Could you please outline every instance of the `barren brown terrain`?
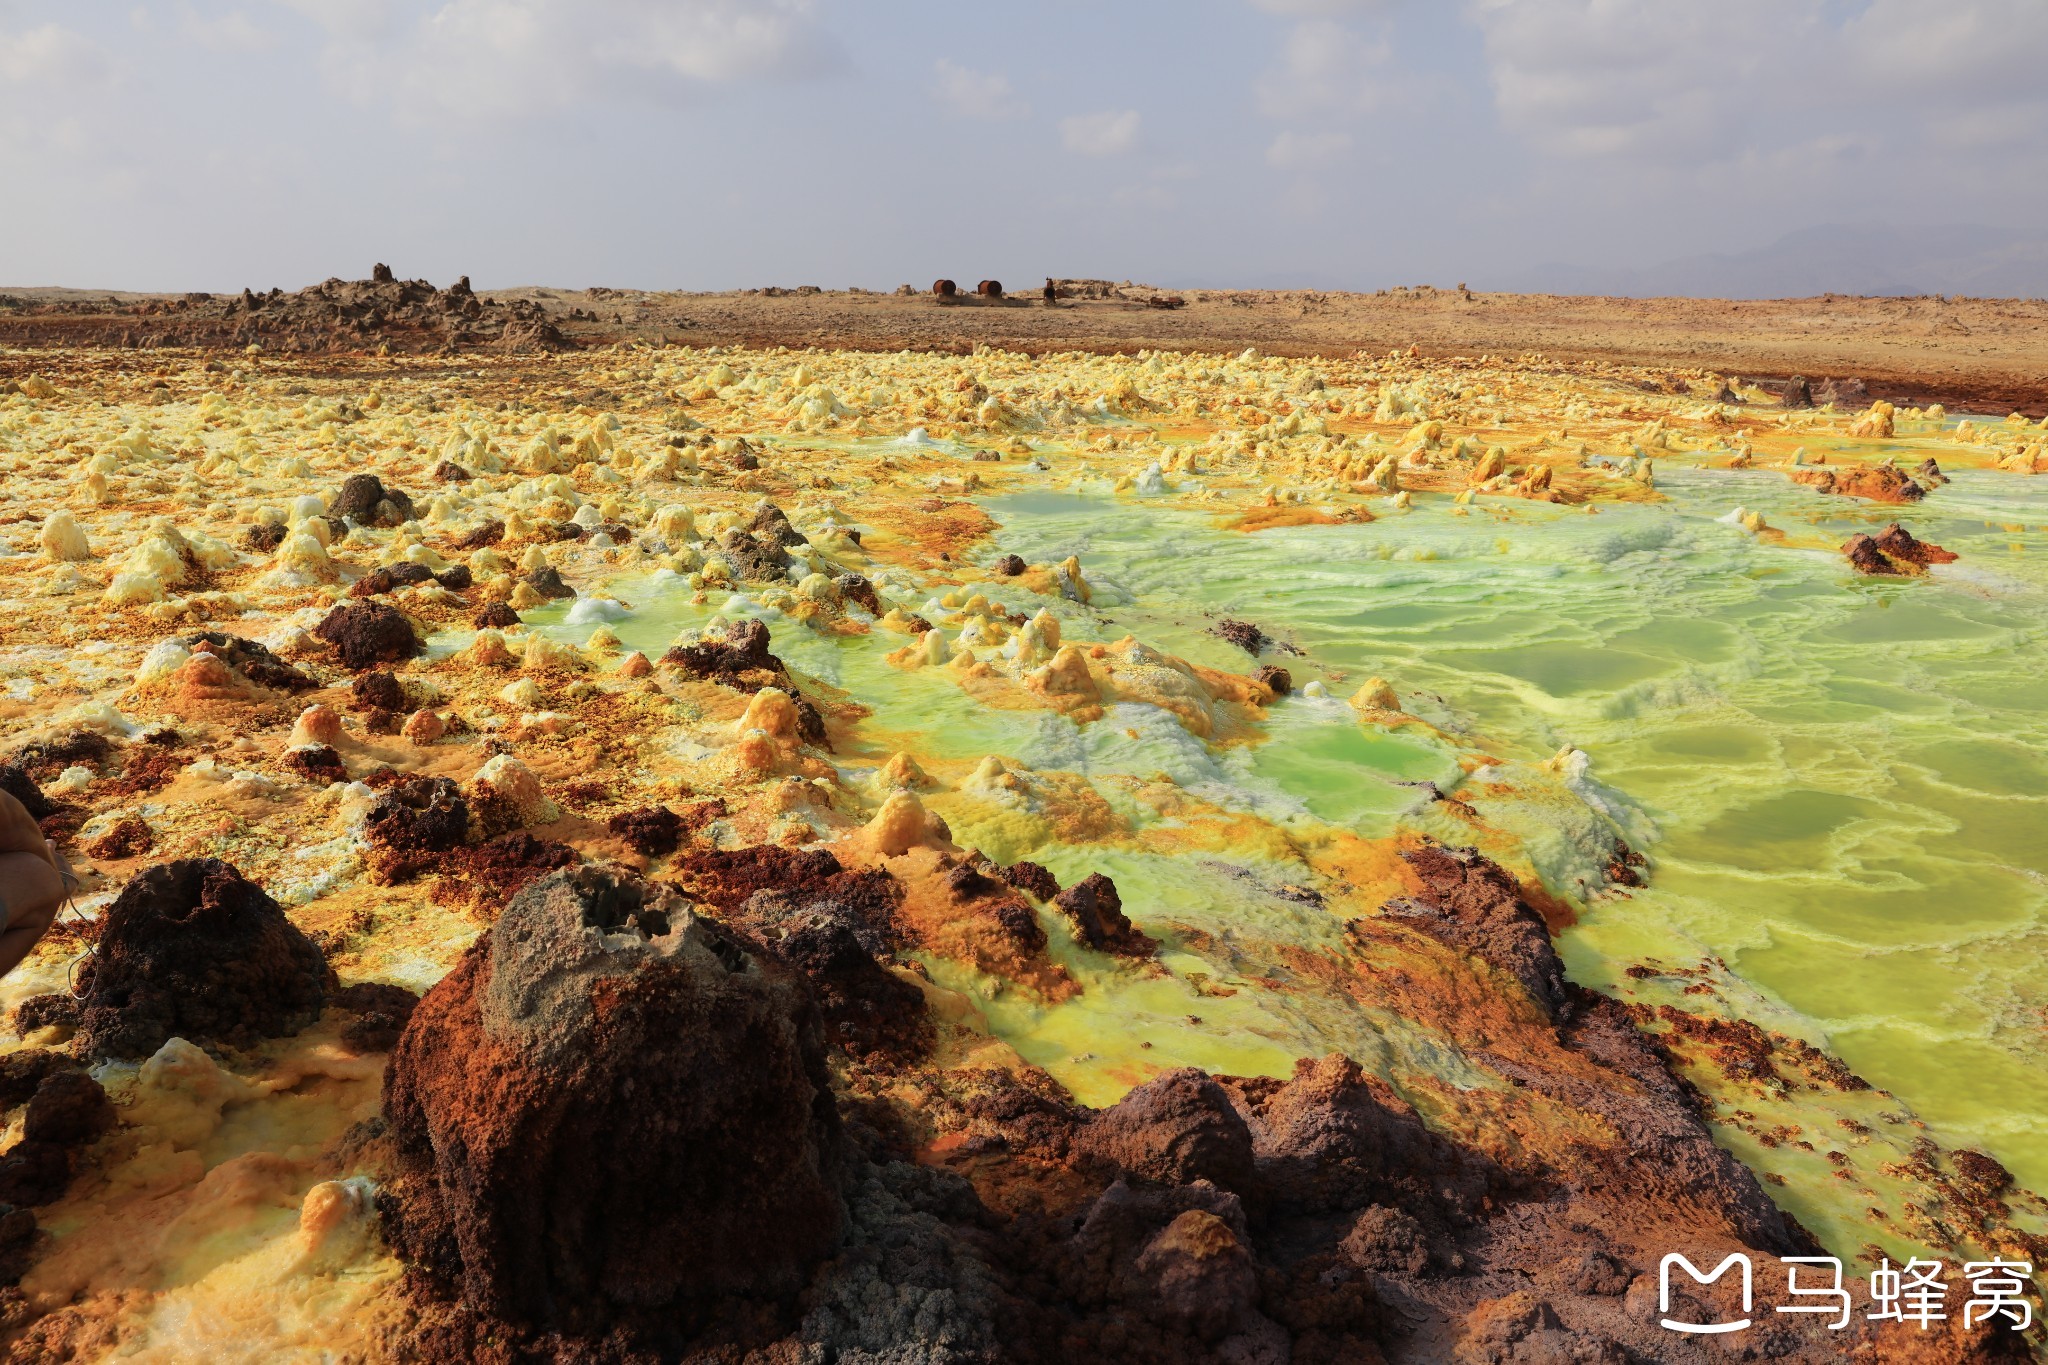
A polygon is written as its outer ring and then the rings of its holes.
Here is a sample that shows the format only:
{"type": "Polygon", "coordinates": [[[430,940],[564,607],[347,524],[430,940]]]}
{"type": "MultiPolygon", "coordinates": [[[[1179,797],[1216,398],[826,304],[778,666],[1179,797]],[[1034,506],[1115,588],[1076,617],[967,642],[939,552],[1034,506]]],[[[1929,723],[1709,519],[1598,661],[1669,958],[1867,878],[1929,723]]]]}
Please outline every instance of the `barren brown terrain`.
{"type": "Polygon", "coordinates": [[[1366,294],[1329,291],[1167,290],[1126,282],[1062,280],[1059,301],[1048,307],[1035,286],[1022,296],[936,298],[924,284],[909,294],[776,288],[712,293],[537,288],[469,292],[466,280],[446,289],[381,276],[376,282],[331,281],[294,294],[156,295],[53,289],[0,290],[0,347],[260,345],[286,351],[522,349],[587,346],[626,341],[965,351],[982,344],[1026,352],[1166,349],[1234,351],[1250,345],[1277,356],[1340,356],[1414,346],[1422,357],[1542,355],[1560,362],[1594,361],[1688,368],[1753,379],[1860,377],[1877,397],[1986,411],[2048,413],[2048,301],[1951,297],[1873,298],[1841,296],[1751,301],[1492,294],[1424,286],[1366,294]]]}

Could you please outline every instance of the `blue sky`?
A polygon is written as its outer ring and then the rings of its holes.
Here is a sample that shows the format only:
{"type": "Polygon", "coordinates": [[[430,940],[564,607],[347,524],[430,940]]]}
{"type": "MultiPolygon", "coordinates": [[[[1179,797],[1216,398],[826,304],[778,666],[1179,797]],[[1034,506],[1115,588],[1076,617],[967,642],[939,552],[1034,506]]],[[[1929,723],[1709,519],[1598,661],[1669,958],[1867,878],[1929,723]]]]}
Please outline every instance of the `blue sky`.
{"type": "Polygon", "coordinates": [[[0,2],[0,282],[146,288],[292,287],[387,260],[404,275],[477,282],[708,288],[771,284],[885,288],[944,275],[1030,284],[1048,273],[1215,285],[1528,284],[1549,264],[1634,267],[1705,252],[1741,251],[1820,223],[1892,228],[1967,221],[2035,232],[2048,205],[2048,86],[2036,69],[2048,42],[2048,4],[2029,0],[1183,0],[961,4],[919,0],[243,0],[0,2]]]}

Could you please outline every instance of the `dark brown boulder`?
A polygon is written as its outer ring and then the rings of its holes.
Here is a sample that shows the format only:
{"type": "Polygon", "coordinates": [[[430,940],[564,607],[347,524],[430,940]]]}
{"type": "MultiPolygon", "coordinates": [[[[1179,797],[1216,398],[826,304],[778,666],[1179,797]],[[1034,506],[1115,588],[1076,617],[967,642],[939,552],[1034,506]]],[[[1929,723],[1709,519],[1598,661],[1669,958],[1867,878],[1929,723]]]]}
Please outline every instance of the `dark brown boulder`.
{"type": "Polygon", "coordinates": [[[425,647],[410,621],[390,605],[378,602],[355,602],[334,607],[315,629],[314,635],[334,646],[342,665],[352,671],[370,668],[377,664],[402,661],[422,653],[425,647]]]}
{"type": "Polygon", "coordinates": [[[491,519],[453,538],[452,544],[459,550],[475,550],[497,544],[502,540],[506,530],[505,522],[498,519],[491,519]]]}
{"type": "Polygon", "coordinates": [[[1010,885],[1031,895],[1042,901],[1052,901],[1062,892],[1059,883],[1050,870],[1038,863],[1026,860],[1021,860],[1001,869],[1001,875],[1010,885]]]}
{"type": "Polygon", "coordinates": [[[70,1157],[65,1147],[57,1143],[24,1139],[0,1157],[0,1204],[29,1207],[51,1203],[62,1196],[69,1184],[72,1172],[70,1157]]]}
{"type": "Polygon", "coordinates": [[[1859,533],[1852,536],[1843,546],[1843,552],[1853,568],[1862,574],[1872,576],[1888,575],[1893,576],[1903,575],[1906,571],[1895,564],[1879,550],[1875,538],[1865,533],[1859,533]]]}
{"type": "Polygon", "coordinates": [[[388,593],[399,587],[410,586],[425,582],[435,576],[426,565],[408,561],[401,561],[395,564],[377,567],[356,581],[349,589],[351,597],[364,598],[388,593]]]}
{"type": "Polygon", "coordinates": [[[830,1039],[853,1054],[880,1052],[897,1056],[915,1056],[929,1047],[932,1030],[926,1018],[923,993],[917,987],[887,970],[862,941],[863,924],[843,907],[823,900],[784,920],[781,937],[768,945],[777,956],[804,975],[817,999],[830,1039]]]}
{"type": "Polygon", "coordinates": [[[577,595],[574,589],[563,580],[558,570],[552,564],[535,570],[523,576],[523,581],[543,597],[551,599],[573,598],[577,595]]]}
{"type": "Polygon", "coordinates": [[[1184,1185],[1201,1179],[1239,1194],[1254,1187],[1254,1148],[1252,1134],[1223,1087],[1199,1069],[1181,1068],[1163,1073],[1129,1092],[1117,1105],[1096,1114],[1075,1137],[1075,1149],[1084,1159],[1107,1166],[1127,1178],[1159,1185],[1184,1185]]]}
{"type": "MultiPolygon", "coordinates": [[[[27,1048],[0,1056],[0,1111],[9,1110],[30,1100],[45,1080],[60,1071],[79,1070],[82,1064],[69,1053],[52,1049],[27,1048]]],[[[15,1020],[17,1032],[25,1033],[42,1026],[44,1021],[34,1018],[31,1008],[41,1001],[56,999],[69,1000],[70,996],[33,996],[17,1009],[15,1020]]]]}
{"type": "Polygon", "coordinates": [[[883,869],[848,870],[828,848],[791,849],[774,843],[734,849],[696,848],[677,860],[670,873],[682,888],[725,920],[743,924],[752,932],[769,938],[781,932],[786,920],[827,905],[853,925],[864,947],[873,955],[887,954],[902,945],[895,912],[902,899],[902,887],[883,869]]]}
{"type": "Polygon", "coordinates": [[[414,509],[411,499],[403,491],[384,485],[376,475],[364,473],[349,476],[331,500],[328,512],[329,517],[350,520],[361,526],[395,527],[414,518],[414,509]]]}
{"type": "Polygon", "coordinates": [[[838,1186],[841,1140],[815,1009],[796,974],[751,950],[667,889],[589,867],[551,875],[523,891],[416,1010],[392,1054],[384,1094],[399,1174],[384,1203],[387,1236],[398,1253],[459,1292],[466,1306],[493,1317],[593,1336],[621,1323],[669,1321],[728,1294],[763,1299],[795,1293],[840,1237],[846,1216],[838,1186]]]}
{"type": "Polygon", "coordinates": [[[115,1111],[100,1083],[82,1070],[59,1069],[44,1077],[28,1104],[24,1122],[24,1140],[74,1147],[88,1143],[114,1125],[115,1111]]]}
{"type": "Polygon", "coordinates": [[[343,1041],[360,1052],[387,1051],[394,1045],[419,1002],[419,996],[407,988],[387,983],[361,982],[337,990],[329,1000],[333,1007],[355,1014],[356,1018],[343,1032],[343,1041]]]}
{"type": "Polygon", "coordinates": [[[1929,565],[1955,562],[1960,556],[1937,545],[1917,540],[1898,523],[1894,522],[1885,527],[1874,539],[1876,548],[1892,560],[1924,567],[1929,565]]]}
{"type": "Polygon", "coordinates": [[[1808,381],[1802,377],[1796,376],[1784,382],[1780,389],[1780,396],[1783,406],[1789,408],[1810,408],[1814,406],[1814,400],[1808,381]]]}
{"type": "Polygon", "coordinates": [[[766,624],[755,617],[731,622],[721,635],[707,635],[693,644],[674,646],[664,654],[662,662],[678,667],[689,676],[709,680],[750,693],[759,691],[763,686],[787,683],[787,671],[781,660],[768,651],[772,636],[766,624]]]}
{"type": "Polygon", "coordinates": [[[1244,1322],[1258,1300],[1259,1280],[1246,1239],[1223,1218],[1203,1210],[1188,1209],[1177,1216],[1143,1247],[1131,1268],[1128,1296],[1152,1318],[1212,1342],[1244,1322]]]}
{"type": "Polygon", "coordinates": [[[1028,567],[1026,561],[1016,554],[1008,554],[998,559],[992,567],[994,572],[1003,577],[1015,577],[1024,573],[1028,567]]]}
{"type": "Polygon", "coordinates": [[[1058,894],[1053,902],[1073,925],[1078,937],[1091,948],[1124,956],[1147,957],[1157,952],[1157,943],[1135,928],[1123,913],[1119,894],[1113,881],[1103,874],[1095,873],[1058,894]]]}
{"type": "Polygon", "coordinates": [[[29,1209],[0,1204],[0,1284],[9,1285],[16,1283],[28,1267],[33,1255],[38,1228],[34,1214],[29,1209]]]}
{"type": "Polygon", "coordinates": [[[0,789],[17,800],[34,820],[41,821],[53,813],[55,808],[42,791],[39,785],[21,764],[11,762],[0,765],[0,789]]]}
{"type": "Polygon", "coordinates": [[[442,861],[434,856],[460,847],[465,841],[471,816],[468,805],[458,786],[448,778],[416,776],[397,781],[382,791],[364,819],[364,837],[373,847],[372,867],[384,881],[400,881],[434,868],[442,861]]]}
{"type": "Polygon", "coordinates": [[[719,551],[740,578],[749,582],[779,582],[787,578],[788,553],[774,539],[735,528],[726,532],[718,541],[719,551]]]}
{"type": "Polygon", "coordinates": [[[686,834],[687,828],[682,818],[664,805],[617,813],[609,818],[606,828],[636,852],[648,856],[659,856],[674,852],[686,834]]]}
{"type": "Polygon", "coordinates": [[[1431,1132],[1413,1107],[1346,1057],[1335,1055],[1298,1061],[1289,1082],[1253,1080],[1241,1083],[1262,1186],[1278,1208],[1310,1213],[1354,1210],[1373,1204],[1418,1211],[1431,1223],[1470,1218],[1507,1178],[1488,1161],[1431,1132]]]}
{"type": "Polygon", "coordinates": [[[787,548],[810,543],[807,538],[794,528],[783,511],[773,504],[763,502],[750,519],[748,530],[757,538],[787,548]]]}
{"type": "Polygon", "coordinates": [[[180,637],[178,642],[189,651],[211,653],[239,675],[260,686],[281,692],[296,693],[316,688],[319,684],[312,678],[278,658],[271,650],[255,641],[218,631],[200,631],[180,637]]]}
{"type": "Polygon", "coordinates": [[[305,745],[287,750],[283,757],[284,765],[306,782],[323,786],[348,780],[348,773],[344,761],[333,747],[326,745],[305,745]]]}
{"type": "Polygon", "coordinates": [[[87,855],[96,859],[113,860],[132,858],[148,851],[155,845],[155,833],[146,821],[137,816],[126,816],[118,820],[102,834],[85,846],[87,855]]]}
{"type": "Polygon", "coordinates": [[[321,952],[286,917],[276,902],[229,864],[210,858],[173,861],[138,872],[106,911],[96,951],[80,970],[82,1003],[76,1048],[86,1057],[142,1058],[151,1055],[171,1037],[241,1046],[296,1032],[318,1018],[333,979],[321,952]]]}
{"type": "Polygon", "coordinates": [[[351,705],[355,710],[378,709],[396,711],[406,708],[407,699],[402,686],[395,674],[387,670],[377,669],[357,674],[350,687],[351,705]]]}
{"type": "Polygon", "coordinates": [[[1255,676],[1258,681],[1266,685],[1276,697],[1288,695],[1292,691],[1293,683],[1291,673],[1287,668],[1276,665],[1264,665],[1257,670],[1255,676]]]}
{"type": "Polygon", "coordinates": [[[492,602],[479,611],[472,621],[476,629],[503,629],[519,625],[522,621],[514,609],[504,602],[492,602]]]}

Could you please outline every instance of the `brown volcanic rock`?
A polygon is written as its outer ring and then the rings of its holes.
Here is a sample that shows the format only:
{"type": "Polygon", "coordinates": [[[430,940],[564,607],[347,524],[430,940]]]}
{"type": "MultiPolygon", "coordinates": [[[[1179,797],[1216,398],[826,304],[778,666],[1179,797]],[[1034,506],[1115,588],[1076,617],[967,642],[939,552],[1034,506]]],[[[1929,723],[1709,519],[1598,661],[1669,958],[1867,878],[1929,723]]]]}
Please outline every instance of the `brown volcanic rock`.
{"type": "Polygon", "coordinates": [[[388,1051],[395,1043],[419,1001],[419,996],[406,988],[387,983],[363,982],[344,987],[333,994],[330,1003],[336,1008],[353,1013],[358,1017],[343,1033],[343,1040],[359,1051],[388,1051]]]}
{"type": "Polygon", "coordinates": [[[359,473],[348,477],[331,500],[328,515],[335,518],[345,518],[361,526],[396,527],[414,518],[414,508],[410,497],[401,490],[384,485],[374,473],[359,473]]]}
{"type": "Polygon", "coordinates": [[[90,1142],[115,1124],[115,1111],[100,1083],[82,1070],[65,1069],[55,1071],[42,1081],[28,1103],[24,1120],[24,1137],[27,1141],[51,1143],[71,1148],[90,1142]]]}
{"type": "Polygon", "coordinates": [[[788,671],[780,659],[768,651],[772,636],[767,625],[754,617],[731,623],[721,636],[708,636],[693,644],[671,647],[661,661],[677,667],[689,675],[751,693],[771,684],[787,684],[788,671]]]}
{"type": "Polygon", "coordinates": [[[878,1052],[900,1057],[915,1056],[927,1050],[933,1037],[921,990],[887,970],[861,941],[858,924],[844,908],[827,900],[800,912],[785,924],[783,934],[768,945],[776,956],[802,973],[813,989],[832,1040],[853,1053],[878,1052]]]}
{"type": "MultiPolygon", "coordinates": [[[[277,352],[318,353],[383,350],[417,354],[459,347],[484,347],[513,351],[560,350],[570,345],[539,306],[527,300],[487,305],[471,291],[466,276],[442,291],[425,280],[400,280],[380,268],[367,280],[332,279],[290,294],[276,288],[260,295],[246,289],[235,295],[192,295],[157,308],[146,322],[128,308],[64,330],[73,344],[97,334],[102,341],[178,346],[240,346],[255,343],[277,352]]],[[[56,313],[78,311],[58,304],[56,313]]]]}
{"type": "Polygon", "coordinates": [[[1879,550],[1875,538],[1859,532],[1844,543],[1842,550],[1852,567],[1862,574],[1869,576],[1903,576],[1910,571],[1895,564],[1879,550]]]}
{"type": "Polygon", "coordinates": [[[1252,1255],[1235,1229],[1216,1214],[1192,1208],[1180,1214],[1144,1246],[1133,1267],[1147,1313],[1210,1341],[1220,1337],[1245,1318],[1257,1300],[1259,1283],[1252,1255]]]}
{"type": "Polygon", "coordinates": [[[1960,556],[1939,546],[1918,540],[1895,521],[1876,536],[1860,533],[1852,536],[1842,547],[1843,553],[1858,572],[1867,575],[1908,576],[1922,574],[1928,565],[1955,562],[1960,556]]]}
{"type": "Polygon", "coordinates": [[[1892,560],[1922,566],[1955,562],[1960,556],[1937,545],[1917,540],[1896,521],[1888,525],[1875,538],[1876,547],[1892,560]]]}
{"type": "Polygon", "coordinates": [[[1862,498],[1881,503],[1900,504],[1919,501],[1926,496],[1926,488],[1888,461],[1872,465],[1836,467],[1830,466],[1803,467],[1791,471],[1792,480],[1829,494],[1862,498]]]}
{"type": "Polygon", "coordinates": [[[665,806],[655,806],[624,811],[611,816],[607,823],[608,831],[619,838],[636,852],[646,856],[661,856],[674,852],[688,833],[688,827],[683,818],[665,806]]]}
{"type": "Polygon", "coordinates": [[[1555,1016],[1568,998],[1563,971],[1542,916],[1527,903],[1513,877],[1472,848],[1452,848],[1432,843],[1400,854],[1424,883],[1420,895],[1387,903],[1382,913],[1401,917],[1432,936],[1484,960],[1519,980],[1546,1012],[1555,1016]]]}
{"type": "Polygon", "coordinates": [[[41,789],[39,785],[21,763],[9,762],[0,765],[0,789],[19,801],[32,819],[39,821],[54,813],[55,808],[41,789]]]}
{"type": "Polygon", "coordinates": [[[180,637],[178,642],[189,651],[211,653],[234,672],[262,687],[289,693],[297,693],[319,687],[316,681],[280,659],[266,647],[252,640],[218,631],[202,631],[180,637]]]}
{"type": "Polygon", "coordinates": [[[678,857],[671,875],[725,920],[742,927],[752,940],[803,974],[815,994],[831,1040],[856,1055],[874,1052],[907,1058],[925,1052],[933,1036],[921,991],[881,964],[904,943],[895,915],[903,890],[885,870],[847,870],[828,849],[793,850],[774,844],[732,850],[696,849],[678,857]]]}
{"type": "Polygon", "coordinates": [[[392,1053],[384,1098],[401,1174],[386,1201],[387,1235],[399,1253],[460,1292],[466,1306],[492,1317],[590,1335],[631,1321],[670,1321],[726,1294],[765,1299],[796,1292],[841,1235],[846,1215],[837,1183],[841,1143],[815,1011],[795,974],[750,950],[669,890],[596,868],[559,872],[528,888],[419,1005],[392,1053]]]}
{"type": "Polygon", "coordinates": [[[1102,873],[1094,873],[1056,895],[1052,902],[1072,923],[1079,937],[1091,948],[1130,957],[1148,957],[1157,952],[1157,943],[1134,927],[1123,913],[1120,896],[1113,881],[1102,873]]]}
{"type": "Polygon", "coordinates": [[[713,907],[720,916],[742,922],[757,931],[768,929],[782,916],[828,902],[841,908],[870,953],[881,954],[902,945],[895,912],[902,899],[902,887],[884,870],[849,870],[827,849],[792,849],[777,845],[760,845],[736,849],[697,849],[678,859],[671,874],[683,889],[713,907]]]}
{"type": "Polygon", "coordinates": [[[244,1046],[294,1032],[318,1019],[334,979],[319,949],[287,919],[276,902],[226,862],[208,858],[163,863],[138,873],[106,911],[95,954],[80,970],[83,999],[76,1046],[85,1057],[147,1058],[172,1036],[244,1046]]]}
{"type": "Polygon", "coordinates": [[[469,807],[458,786],[450,779],[438,777],[409,777],[396,782],[382,791],[364,819],[364,837],[374,848],[369,863],[374,874],[385,883],[398,883],[445,866],[449,860],[441,856],[465,843],[470,820],[469,807]]]}
{"type": "Polygon", "coordinates": [[[1223,1087],[1197,1068],[1169,1070],[1129,1092],[1118,1104],[1097,1114],[1075,1136],[1075,1149],[1084,1159],[1106,1165],[1125,1176],[1155,1184],[1182,1185],[1201,1180],[1241,1193],[1253,1187],[1254,1153],[1251,1132],[1223,1087]]]}
{"type": "Polygon", "coordinates": [[[366,669],[380,663],[402,661],[423,652],[424,646],[413,626],[397,609],[381,602],[355,602],[334,607],[313,631],[316,636],[334,646],[341,663],[352,671],[366,669]]]}
{"type": "Polygon", "coordinates": [[[1336,1054],[1319,1059],[1297,1061],[1293,1078],[1285,1083],[1253,1078],[1237,1084],[1248,1117],[1261,1184],[1280,1208],[1312,1213],[1381,1205],[1419,1212],[1432,1226],[1463,1222],[1475,1215],[1488,1195],[1507,1188],[1510,1178],[1491,1162],[1428,1130],[1415,1110],[1380,1079],[1363,1072],[1353,1060],[1336,1054]]]}
{"type": "Polygon", "coordinates": [[[738,575],[745,581],[778,583],[786,580],[789,557],[781,543],[770,534],[734,529],[726,532],[718,541],[718,549],[738,575]]]}

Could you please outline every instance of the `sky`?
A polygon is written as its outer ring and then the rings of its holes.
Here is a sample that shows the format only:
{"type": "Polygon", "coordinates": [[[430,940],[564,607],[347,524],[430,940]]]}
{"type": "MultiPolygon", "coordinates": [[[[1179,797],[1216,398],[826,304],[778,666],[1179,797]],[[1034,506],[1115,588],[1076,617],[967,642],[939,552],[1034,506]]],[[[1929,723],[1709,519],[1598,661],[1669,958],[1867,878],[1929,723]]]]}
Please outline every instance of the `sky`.
{"type": "Polygon", "coordinates": [[[223,291],[366,275],[373,261],[438,282],[712,289],[769,285],[888,288],[944,276],[1030,287],[1049,274],[1192,286],[1523,286],[1705,254],[1752,251],[1798,230],[1843,223],[1870,233],[1968,223],[2048,239],[2048,2],[2036,0],[982,0],[0,0],[0,284],[223,291]]]}

